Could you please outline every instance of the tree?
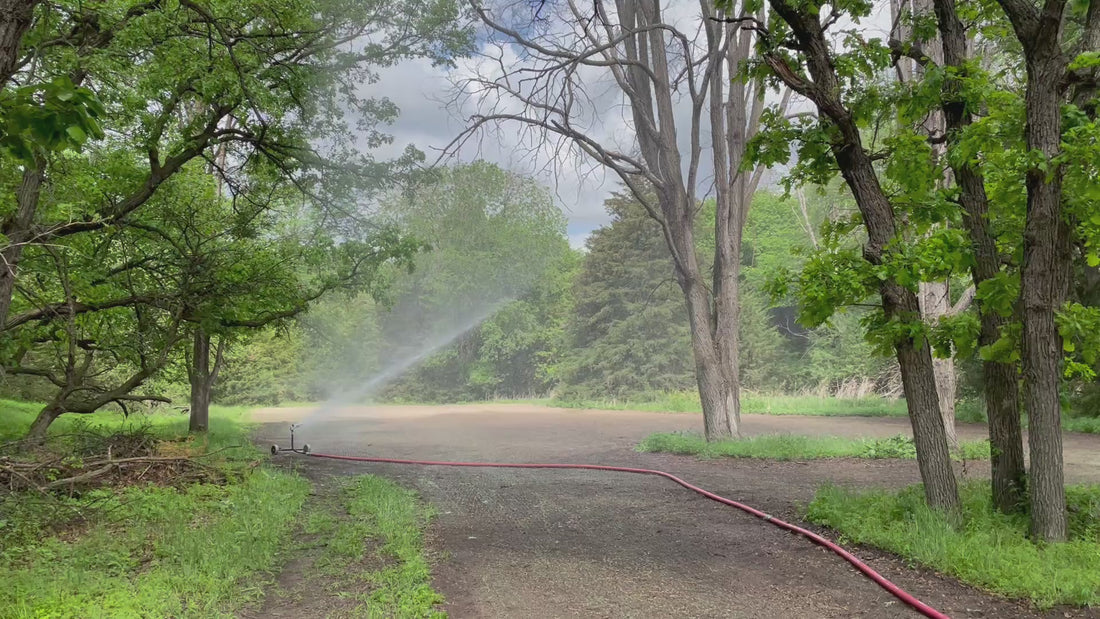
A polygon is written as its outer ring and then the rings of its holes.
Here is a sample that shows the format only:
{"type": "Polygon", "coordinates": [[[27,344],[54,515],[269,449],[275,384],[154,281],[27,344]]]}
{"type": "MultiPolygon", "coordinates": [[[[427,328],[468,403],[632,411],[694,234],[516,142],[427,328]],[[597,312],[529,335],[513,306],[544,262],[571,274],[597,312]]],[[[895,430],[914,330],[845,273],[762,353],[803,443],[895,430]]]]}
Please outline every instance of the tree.
{"type": "MultiPolygon", "coordinates": [[[[988,413],[991,455],[993,505],[1005,513],[1015,512],[1024,502],[1025,476],[1019,404],[1018,366],[1007,359],[987,355],[982,365],[984,394],[988,413]]],[[[965,134],[972,123],[976,102],[966,101],[964,81],[976,71],[969,53],[966,33],[952,0],[935,0],[934,7],[942,48],[943,66],[932,68],[943,72],[943,92],[940,98],[948,146],[952,152],[962,151],[965,134]]],[[[958,186],[958,200],[971,243],[973,260],[970,269],[974,289],[982,289],[998,277],[1003,260],[989,219],[990,212],[984,177],[974,157],[954,156],[947,159],[958,186]]],[[[979,344],[987,350],[1001,340],[1007,319],[999,309],[979,300],[980,325],[979,344]]]]}
{"type": "Polygon", "coordinates": [[[185,274],[176,282],[156,263],[121,269],[114,259],[126,243],[120,234],[105,238],[77,237],[64,244],[29,248],[24,260],[28,271],[36,276],[19,288],[22,297],[36,300],[60,298],[55,302],[40,302],[8,321],[13,326],[5,340],[5,374],[39,377],[53,386],[53,393],[28,430],[28,438],[36,442],[44,441],[49,425],[64,413],[87,414],[113,402],[127,412],[127,403],[166,399],[154,394],[133,393],[169,361],[170,355],[184,335],[179,289],[188,289],[193,281],[185,274]]]}
{"type": "Polygon", "coordinates": [[[575,259],[566,239],[564,216],[547,189],[532,179],[482,161],[429,171],[412,189],[382,204],[380,216],[429,248],[417,256],[413,273],[395,273],[387,295],[389,308],[379,316],[379,328],[386,340],[381,349],[381,368],[405,375],[387,391],[391,396],[429,400],[449,400],[490,397],[501,392],[514,396],[528,395],[542,384],[532,363],[509,377],[511,362],[550,352],[565,317],[559,306],[569,286],[557,280],[575,259]]]}
{"type": "MultiPolygon", "coordinates": [[[[846,13],[857,20],[870,10],[868,3],[831,8],[828,15],[820,15],[821,7],[782,0],[769,0],[778,19],[767,25],[750,16],[743,21],[757,32],[762,61],[770,75],[811,102],[819,114],[817,126],[810,121],[786,124],[780,139],[762,152],[780,161],[789,156],[789,139],[793,137],[801,142],[800,155],[808,159],[802,164],[817,171],[822,181],[831,174],[826,157],[831,160],[848,185],[858,207],[867,238],[861,253],[876,282],[882,306],[881,334],[895,352],[900,367],[927,503],[933,507],[956,513],[960,503],[939,405],[929,342],[921,325],[919,301],[912,287],[924,277],[915,277],[909,286],[894,267],[902,238],[895,207],[882,185],[872,157],[864,143],[860,123],[868,116],[867,102],[858,100],[867,80],[889,60],[882,46],[864,45],[848,49],[834,49],[826,33],[846,13]]],[[[929,176],[912,179],[896,178],[910,188],[929,176]]]]}
{"type": "MultiPolygon", "coordinates": [[[[706,2],[693,20],[667,21],[657,0],[637,0],[610,5],[604,2],[582,3],[571,1],[552,6],[540,4],[538,17],[527,4],[517,3],[490,9],[474,4],[474,10],[488,30],[499,54],[458,86],[479,107],[460,143],[478,129],[506,124],[518,126],[536,152],[562,156],[567,151],[614,173],[658,225],[673,260],[674,276],[684,297],[691,333],[695,371],[708,441],[740,433],[738,318],[741,235],[750,201],[764,170],[745,167],[745,147],[755,133],[764,105],[763,83],[743,76],[740,65],[751,56],[754,33],[714,19],[723,15],[706,2]],[[708,174],[714,178],[714,255],[698,255],[695,220],[701,204],[698,188],[708,174]],[[602,118],[608,108],[622,103],[629,112],[629,145],[601,138],[602,118]],[[612,86],[612,94],[596,98],[597,87],[612,86]],[[704,33],[703,41],[692,35],[690,21],[704,33]],[[520,49],[518,62],[511,59],[511,49],[520,49]]],[[[742,12],[731,8],[726,13],[735,16],[742,12]]]]}
{"type": "Polygon", "coordinates": [[[567,327],[568,351],[556,372],[559,378],[557,396],[567,399],[621,398],[662,391],[690,388],[694,381],[689,328],[683,319],[684,300],[674,283],[671,258],[659,227],[632,195],[619,193],[605,201],[605,207],[612,217],[611,223],[593,232],[589,237],[582,267],[574,285],[575,305],[567,327]]]}
{"type": "Polygon", "coordinates": [[[23,37],[31,26],[33,13],[40,0],[1,0],[0,5],[0,92],[5,87],[18,66],[18,57],[23,37]]]}
{"type": "MultiPolygon", "coordinates": [[[[932,9],[932,0],[915,0],[902,2],[891,0],[891,11],[894,28],[891,41],[895,48],[916,44],[926,56],[921,62],[903,54],[895,54],[894,65],[903,87],[915,88],[925,77],[925,63],[943,63],[943,47],[939,36],[926,34],[919,20],[928,17],[932,9]]],[[[923,318],[933,326],[942,318],[955,315],[967,308],[973,300],[974,288],[968,288],[954,304],[951,298],[951,281],[946,280],[921,282],[917,293],[923,318]]],[[[953,350],[947,350],[944,354],[934,355],[933,364],[941,412],[949,445],[955,451],[959,447],[955,419],[957,380],[953,350]]],[[[946,133],[945,119],[942,110],[932,109],[916,126],[917,131],[933,140],[946,133]]],[[[946,188],[951,185],[952,179],[942,161],[946,153],[945,144],[936,141],[931,145],[935,164],[945,169],[941,185],[946,188]]]]}
{"type": "Polygon", "coordinates": [[[1066,36],[1068,1],[1046,0],[1037,6],[1020,0],[998,0],[1023,50],[1027,80],[1024,98],[1026,107],[1025,144],[1033,159],[1026,176],[1027,200],[1020,293],[1023,326],[1022,359],[1024,405],[1029,417],[1031,535],[1046,541],[1065,541],[1067,523],[1062,452],[1060,387],[1063,344],[1056,317],[1068,299],[1073,248],[1071,224],[1063,205],[1064,164],[1061,159],[1063,134],[1062,106],[1067,102],[1066,86],[1075,86],[1068,102],[1083,112],[1086,105],[1094,106],[1096,88],[1095,59],[1100,47],[1100,3],[1090,1],[1078,43],[1073,46],[1066,36]],[[1069,69],[1082,56],[1085,61],[1080,73],[1069,69]]]}
{"type": "Polygon", "coordinates": [[[103,3],[41,16],[31,25],[13,82],[30,87],[64,77],[78,87],[95,87],[110,113],[104,121],[112,136],[95,146],[101,163],[113,173],[105,178],[90,177],[97,184],[80,199],[60,212],[40,203],[43,183],[50,180],[57,157],[38,157],[24,164],[23,178],[14,192],[14,208],[5,209],[4,230],[8,240],[0,249],[6,267],[0,274],[0,324],[6,323],[21,254],[27,244],[41,244],[119,224],[148,202],[160,186],[192,160],[221,158],[241,162],[264,158],[311,196],[346,188],[330,175],[339,168],[372,178],[383,167],[366,155],[349,150],[345,110],[354,110],[361,129],[371,143],[386,139],[376,128],[397,112],[385,99],[357,97],[354,85],[373,80],[373,69],[413,56],[447,62],[468,46],[468,33],[457,24],[455,7],[445,0],[414,0],[366,5],[342,0],[274,3],[183,0],[175,9],[158,3],[103,3]],[[309,140],[328,140],[328,152],[321,155],[309,140]]]}
{"type": "Polygon", "coordinates": [[[406,266],[419,245],[389,228],[373,225],[355,235],[353,226],[343,225],[337,238],[331,215],[322,222],[293,206],[302,199],[300,193],[274,170],[253,170],[247,186],[234,185],[232,202],[226,198],[215,179],[194,167],[176,176],[152,204],[132,216],[127,225],[135,239],[128,261],[144,261],[156,255],[166,262],[162,269],[191,279],[189,287],[181,280],[175,284],[182,292],[183,315],[192,343],[186,362],[190,387],[190,431],[206,431],[212,391],[220,373],[227,341],[242,333],[285,322],[305,312],[315,300],[336,289],[373,292],[379,270],[390,265],[406,266]]]}
{"type": "MultiPolygon", "coordinates": [[[[2,220],[6,239],[0,250],[6,265],[0,273],[0,316],[5,338],[21,339],[10,331],[27,321],[7,319],[12,306],[24,317],[39,312],[49,320],[58,307],[70,306],[69,313],[91,314],[108,308],[148,306],[149,298],[133,295],[95,304],[67,293],[62,303],[40,295],[34,286],[20,286],[19,265],[30,248],[91,243],[114,248],[161,190],[203,160],[215,175],[237,221],[228,231],[212,231],[217,254],[229,250],[243,221],[267,209],[263,189],[292,187],[300,198],[341,215],[365,188],[376,189],[391,181],[394,165],[380,163],[349,146],[345,112],[352,110],[371,145],[386,139],[376,128],[397,112],[386,100],[355,95],[355,84],[373,79],[373,68],[415,56],[447,62],[467,46],[468,34],[457,22],[453,4],[432,0],[362,6],[358,3],[320,0],[307,3],[182,2],[171,10],[158,3],[100,3],[40,18],[32,25],[22,63],[12,78],[21,97],[26,92],[49,104],[52,84],[59,100],[84,102],[32,118],[31,128],[47,127],[46,139],[32,132],[28,141],[6,129],[1,150],[23,164],[22,176],[8,185],[15,199],[2,220]],[[77,156],[64,151],[98,129],[88,118],[97,116],[111,132],[77,156]],[[106,105],[97,108],[86,101],[86,87],[95,88],[106,105]]],[[[209,327],[196,299],[210,299],[216,270],[205,270],[197,238],[211,229],[196,225],[188,242],[147,222],[143,232],[160,237],[153,245],[172,250],[118,265],[105,279],[146,271],[152,263],[177,276],[166,289],[150,292],[158,309],[169,307],[194,338],[195,411],[201,418],[218,365],[208,367],[209,327]],[[167,269],[185,262],[194,259],[184,271],[167,269]]],[[[222,317],[214,324],[248,327],[280,318],[303,308],[301,298],[269,314],[222,317]]],[[[369,262],[394,249],[403,251],[400,244],[367,253],[369,262]]],[[[43,432],[53,417],[47,414],[35,428],[43,432]]],[[[227,205],[206,195],[206,207],[227,205]]],[[[410,152],[401,164],[416,162],[420,154],[410,152]]],[[[141,368],[154,372],[161,366],[142,361],[141,368]]],[[[135,247],[150,246],[147,238],[133,242],[135,247]]],[[[354,244],[342,243],[336,253],[348,251],[354,244]]],[[[254,252],[249,257],[257,260],[268,254],[254,252]]],[[[247,288],[238,280],[234,292],[247,288]]],[[[4,365],[19,365],[9,357],[4,365]]],[[[332,233],[348,236],[345,228],[332,233]]]]}

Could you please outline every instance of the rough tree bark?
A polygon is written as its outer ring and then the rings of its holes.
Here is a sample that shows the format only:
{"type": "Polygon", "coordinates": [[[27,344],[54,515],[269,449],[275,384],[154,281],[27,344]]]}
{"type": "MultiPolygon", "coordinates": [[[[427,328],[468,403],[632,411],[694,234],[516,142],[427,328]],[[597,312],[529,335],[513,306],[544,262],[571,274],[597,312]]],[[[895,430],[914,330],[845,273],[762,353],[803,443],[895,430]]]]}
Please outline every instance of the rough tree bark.
{"type": "Polygon", "coordinates": [[[41,410],[32,423],[26,436],[27,441],[33,444],[42,444],[45,440],[49,426],[62,414],[66,411],[60,404],[60,396],[52,401],[41,410]]]}
{"type": "Polygon", "coordinates": [[[193,337],[193,348],[188,369],[190,386],[189,432],[206,432],[209,428],[209,409],[211,402],[212,391],[223,363],[224,338],[220,338],[216,348],[213,367],[210,362],[211,344],[211,336],[201,328],[196,328],[193,337]]]}
{"type": "Polygon", "coordinates": [[[1067,517],[1065,497],[1059,388],[1061,381],[1062,341],[1054,317],[1068,299],[1072,250],[1070,227],[1062,207],[1063,166],[1056,161],[1061,145],[1061,106],[1064,101],[1064,84],[1068,62],[1062,48],[1067,0],[1047,0],[1038,7],[1026,0],[997,0],[1009,18],[1024,51],[1027,80],[1025,95],[1026,120],[1025,140],[1028,151],[1042,155],[1042,164],[1029,167],[1026,176],[1027,199],[1020,298],[1023,323],[1022,348],[1023,398],[1029,421],[1031,534],[1039,540],[1061,541],[1066,538],[1067,517]]]}
{"type": "MultiPolygon", "coordinates": [[[[1018,511],[1024,504],[1025,472],[1019,403],[1019,387],[1016,364],[997,360],[983,361],[983,389],[986,403],[991,450],[991,471],[993,503],[1001,511],[1007,513],[1018,511]]],[[[975,288],[992,278],[1000,271],[1000,258],[988,220],[988,201],[983,177],[976,161],[957,161],[952,168],[959,190],[959,202],[962,207],[974,258],[971,274],[975,288]]],[[[965,29],[956,12],[954,0],[935,0],[934,6],[943,47],[945,65],[957,68],[959,80],[965,77],[968,55],[965,29]]],[[[966,103],[957,96],[960,85],[951,74],[945,81],[942,108],[946,124],[948,144],[953,144],[972,119],[966,103]]],[[[979,304],[981,327],[978,343],[982,346],[989,346],[999,340],[1007,319],[979,304]]]]}
{"type": "MultiPolygon", "coordinates": [[[[959,446],[956,428],[956,415],[957,379],[953,356],[941,357],[933,356],[933,370],[941,415],[949,447],[956,452],[959,446]]],[[[918,292],[918,302],[922,317],[930,324],[935,324],[940,318],[951,315],[953,309],[949,299],[950,289],[947,281],[921,282],[918,292]]]]}
{"type": "MultiPolygon", "coordinates": [[[[891,7],[894,30],[892,34],[904,44],[911,43],[920,45],[931,62],[942,64],[943,60],[942,46],[938,36],[920,41],[910,27],[907,18],[917,15],[927,15],[932,9],[931,0],[891,0],[891,7]]],[[[955,452],[959,447],[956,426],[957,377],[953,356],[941,357],[933,356],[933,365],[940,408],[949,446],[955,452]]],[[[950,301],[950,286],[948,281],[920,282],[918,293],[918,298],[922,316],[927,323],[934,325],[941,319],[965,308],[954,308],[950,301]]],[[[905,56],[894,58],[899,80],[906,83],[921,79],[924,72],[923,63],[905,56]]],[[[919,125],[919,129],[927,136],[936,136],[945,134],[945,119],[941,111],[931,113],[919,125]]],[[[933,154],[938,161],[944,161],[946,149],[943,144],[933,144],[933,154]]],[[[951,173],[946,169],[940,184],[947,187],[952,182],[951,173]]]]}
{"type": "MultiPolygon", "coordinates": [[[[705,32],[705,41],[664,21],[658,0],[581,3],[571,0],[543,9],[556,12],[551,30],[522,24],[511,28],[475,2],[472,6],[482,22],[508,45],[524,49],[521,63],[504,61],[460,84],[461,102],[479,106],[469,129],[455,145],[486,124],[511,123],[538,133],[531,141],[566,143],[577,153],[612,171],[660,226],[672,258],[675,277],[683,293],[691,328],[693,352],[708,441],[740,434],[738,338],[741,237],[748,206],[764,169],[744,170],[742,165],[749,140],[755,135],[764,107],[762,83],[741,78],[740,65],[752,55],[754,34],[711,18],[719,16],[711,0],[700,0],[699,28],[705,32]],[[630,115],[634,151],[624,152],[610,139],[601,141],[590,128],[607,110],[585,108],[593,100],[579,69],[589,74],[602,71],[605,84],[613,84],[630,115]],[[700,203],[695,191],[707,172],[714,172],[715,253],[710,261],[698,256],[695,222],[700,203]],[[680,99],[691,102],[689,123],[677,118],[680,99]],[[710,128],[709,158],[701,144],[710,128]],[[677,138],[685,131],[685,147],[677,138]],[[709,159],[710,171],[700,165],[709,159]]],[[[502,15],[530,15],[530,7],[518,3],[502,15]]]]}
{"type": "Polygon", "coordinates": [[[16,211],[4,220],[0,228],[6,239],[6,243],[0,250],[0,331],[4,328],[13,298],[19,263],[26,245],[33,240],[32,228],[41,190],[41,186],[45,176],[45,160],[39,157],[33,165],[28,165],[24,170],[21,182],[16,191],[16,211]]]}
{"type": "Polygon", "coordinates": [[[40,444],[45,441],[49,426],[61,415],[66,413],[90,414],[111,403],[117,403],[126,412],[125,403],[149,401],[170,402],[168,398],[152,395],[133,395],[133,391],[140,387],[146,380],[165,365],[169,353],[180,340],[174,333],[178,327],[178,323],[170,327],[173,333],[155,357],[144,360],[142,366],[112,388],[91,388],[84,382],[93,361],[93,351],[86,351],[82,359],[71,356],[63,379],[48,372],[30,371],[16,371],[15,373],[32,374],[45,377],[59,387],[57,395],[39,412],[29,429],[25,439],[34,444],[40,444]]]}
{"type": "Polygon", "coordinates": [[[0,91],[7,87],[9,81],[17,69],[19,58],[19,54],[23,37],[33,23],[34,9],[42,0],[0,0],[0,91]]]}
{"type": "MultiPolygon", "coordinates": [[[[896,220],[892,204],[880,185],[871,158],[863,146],[859,128],[851,112],[839,98],[841,90],[823,24],[814,10],[791,4],[786,0],[770,0],[771,7],[789,26],[808,71],[809,80],[790,66],[784,53],[765,53],[764,60],[779,79],[814,103],[820,115],[836,126],[837,134],[830,146],[834,158],[857,203],[869,239],[862,254],[871,264],[882,264],[887,245],[897,236],[896,220]]],[[[930,348],[926,338],[901,337],[895,343],[917,454],[918,465],[924,485],[926,501],[932,507],[956,514],[959,508],[957,485],[940,411],[930,348]]],[[[887,317],[902,320],[920,320],[920,309],[916,294],[887,277],[880,285],[880,296],[887,317]]]]}

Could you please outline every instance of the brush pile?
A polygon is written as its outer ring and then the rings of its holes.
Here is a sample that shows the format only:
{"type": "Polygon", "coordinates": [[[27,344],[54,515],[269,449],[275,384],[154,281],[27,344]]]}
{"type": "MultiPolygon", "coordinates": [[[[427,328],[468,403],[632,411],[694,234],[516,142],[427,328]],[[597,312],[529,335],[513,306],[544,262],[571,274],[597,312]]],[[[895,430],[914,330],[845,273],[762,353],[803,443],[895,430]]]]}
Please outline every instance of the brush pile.
{"type": "Polygon", "coordinates": [[[180,485],[197,482],[224,482],[224,472],[199,460],[191,443],[187,441],[163,441],[154,436],[148,426],[138,426],[108,430],[80,425],[71,434],[52,437],[46,445],[29,445],[23,442],[10,443],[0,448],[0,488],[12,492],[32,490],[42,493],[76,495],[91,489],[106,486],[119,487],[137,484],[180,485]]]}

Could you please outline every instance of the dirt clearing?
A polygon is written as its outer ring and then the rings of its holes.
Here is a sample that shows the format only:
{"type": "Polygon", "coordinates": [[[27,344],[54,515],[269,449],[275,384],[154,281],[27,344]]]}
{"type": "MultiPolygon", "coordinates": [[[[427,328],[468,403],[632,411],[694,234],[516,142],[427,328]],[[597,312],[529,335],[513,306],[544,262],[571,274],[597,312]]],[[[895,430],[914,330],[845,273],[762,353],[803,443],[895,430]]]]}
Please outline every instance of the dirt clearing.
{"type": "MultiPolygon", "coordinates": [[[[629,474],[554,470],[466,469],[354,463],[280,455],[279,462],[302,468],[312,479],[369,472],[388,477],[415,489],[439,511],[430,536],[436,560],[435,586],[447,598],[446,609],[452,617],[917,617],[833,554],[749,516],[699,497],[665,480],[629,474]]],[[[803,463],[748,460],[699,461],[689,457],[635,453],[632,445],[653,431],[698,430],[698,416],[612,411],[577,411],[531,405],[496,405],[349,407],[312,418],[297,432],[316,452],[381,457],[501,462],[565,462],[625,465],[665,470],[718,493],[788,519],[799,520],[799,510],[822,481],[861,486],[898,486],[919,481],[915,462],[830,460],[803,463]]],[[[869,549],[858,549],[858,555],[900,586],[953,617],[1067,616],[1064,609],[1041,614],[1014,603],[997,599],[869,549]]],[[[781,432],[849,436],[886,436],[906,432],[905,419],[745,416],[745,429],[752,434],[781,432]]],[[[1100,479],[1100,437],[1066,436],[1067,477],[1080,481],[1100,479]]],[[[305,418],[312,409],[265,409],[254,416],[265,423],[259,440],[285,444],[287,423],[305,418]]],[[[961,428],[962,437],[981,438],[981,426],[961,428]]],[[[986,464],[972,462],[966,475],[984,475],[986,464]]],[[[1074,611],[1069,616],[1095,616],[1088,611],[1074,611]]]]}

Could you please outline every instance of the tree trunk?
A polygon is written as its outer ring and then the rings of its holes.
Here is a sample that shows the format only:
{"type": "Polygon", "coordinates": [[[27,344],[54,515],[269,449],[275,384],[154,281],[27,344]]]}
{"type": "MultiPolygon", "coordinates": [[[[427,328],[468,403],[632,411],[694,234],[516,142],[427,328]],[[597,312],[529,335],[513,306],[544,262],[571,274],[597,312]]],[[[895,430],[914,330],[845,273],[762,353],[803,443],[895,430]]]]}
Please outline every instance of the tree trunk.
{"type": "Polygon", "coordinates": [[[1061,409],[1059,387],[1061,382],[1062,340],[1054,317],[1067,300],[1071,259],[1070,232],[1061,205],[1063,168],[1053,161],[1060,151],[1061,116],[1058,86],[1064,72],[1061,60],[1037,58],[1028,54],[1028,82],[1025,96],[1027,117],[1026,142],[1029,150],[1041,152],[1049,166],[1029,168],[1026,177],[1027,201],[1020,299],[1023,312],[1022,365],[1024,385],[1024,403],[1029,419],[1031,530],[1033,536],[1044,541],[1062,541],[1066,539],[1067,522],[1062,449],[1061,409]]]}
{"type": "Polygon", "coordinates": [[[934,356],[932,360],[934,376],[941,415],[949,448],[955,453],[959,448],[959,441],[957,433],[956,416],[957,378],[953,357],[941,358],[934,356]]]}
{"type": "MultiPolygon", "coordinates": [[[[930,348],[926,341],[914,342],[911,338],[896,343],[896,351],[917,454],[918,466],[924,486],[926,501],[932,507],[952,513],[957,511],[959,507],[957,484],[952,465],[944,421],[940,413],[936,379],[930,348]]],[[[899,291],[905,289],[891,285],[899,291]]],[[[894,293],[885,293],[884,298],[894,293]]]]}
{"type": "MultiPolygon", "coordinates": [[[[1008,513],[1019,511],[1024,504],[1025,472],[1019,404],[1019,384],[1016,364],[993,359],[983,361],[983,384],[991,446],[991,472],[993,503],[1001,512],[1008,513]]],[[[959,189],[959,196],[974,258],[970,273],[976,289],[1000,272],[1000,260],[995,239],[988,223],[988,198],[980,170],[974,162],[968,160],[955,163],[952,167],[959,189]]],[[[954,0],[935,0],[934,5],[943,47],[945,65],[956,69],[959,79],[966,76],[969,54],[965,28],[956,12],[954,0]]],[[[949,72],[944,84],[943,108],[949,146],[954,145],[961,133],[972,121],[966,101],[959,98],[960,83],[949,72]]],[[[979,300],[981,328],[978,343],[984,347],[991,346],[1001,338],[1001,332],[1006,320],[994,311],[983,307],[979,300]]]]}
{"type": "MultiPolygon", "coordinates": [[[[895,342],[896,355],[899,363],[909,416],[913,431],[918,463],[928,506],[954,514],[958,512],[960,504],[945,428],[939,407],[939,401],[930,348],[926,340],[907,337],[895,342]]],[[[834,144],[833,149],[838,165],[860,208],[868,235],[868,242],[864,249],[864,256],[871,264],[882,264],[885,247],[895,239],[896,231],[892,206],[879,184],[870,159],[863,149],[854,123],[845,122],[842,126],[846,133],[846,144],[834,144]]],[[[899,320],[921,320],[919,302],[914,292],[887,279],[880,285],[880,293],[886,317],[899,320]]]]}
{"type": "MultiPolygon", "coordinates": [[[[697,265],[693,256],[684,261],[688,271],[678,268],[676,273],[678,282],[684,294],[688,311],[696,376],[704,419],[704,431],[707,442],[740,436],[738,385],[736,378],[736,356],[732,364],[723,363],[723,353],[718,337],[722,332],[715,329],[717,320],[731,320],[729,315],[715,315],[710,296],[697,269],[697,265]],[[696,271],[690,272],[694,265],[696,271]]],[[[736,323],[734,323],[734,337],[736,337],[736,323]]],[[[732,347],[736,353],[736,342],[732,347]]]]}
{"type": "Polygon", "coordinates": [[[30,427],[25,438],[33,445],[40,445],[45,442],[49,426],[64,412],[64,408],[60,406],[57,399],[43,408],[39,413],[30,427]]]}
{"type": "Polygon", "coordinates": [[[39,158],[33,167],[26,167],[16,194],[16,212],[3,223],[2,230],[7,243],[0,251],[0,332],[5,328],[12,301],[19,262],[26,244],[32,237],[33,233],[32,229],[44,175],[45,161],[39,158]]]}
{"type": "MultiPolygon", "coordinates": [[[[940,37],[936,35],[923,39],[909,27],[905,18],[926,16],[932,9],[932,0],[910,0],[903,2],[891,0],[892,20],[895,25],[895,34],[901,41],[921,45],[925,53],[937,64],[943,64],[943,52],[940,37]]],[[[953,451],[959,450],[955,416],[957,384],[953,352],[950,356],[942,358],[934,356],[932,361],[939,404],[949,448],[953,451]]],[[[951,313],[950,288],[947,281],[920,282],[918,293],[921,314],[924,320],[932,325],[951,313]]],[[[900,57],[896,62],[900,81],[907,82],[923,79],[925,71],[921,63],[900,57]]],[[[942,135],[945,131],[945,119],[942,112],[934,111],[918,124],[918,129],[928,136],[942,135]]],[[[932,144],[935,159],[939,162],[946,161],[944,144],[932,144]]],[[[950,186],[952,173],[946,167],[938,185],[942,188],[950,186]]]]}
{"type": "MultiPolygon", "coordinates": [[[[984,394],[987,408],[989,437],[991,446],[991,474],[993,503],[999,511],[1007,514],[1021,511],[1025,503],[1026,477],[1019,405],[1019,383],[1017,369],[1014,364],[986,360],[983,364],[984,394]]],[[[999,318],[992,320],[983,314],[981,342],[996,341],[1000,336],[999,318]]]]}
{"type": "MultiPolygon", "coordinates": [[[[941,415],[949,448],[953,451],[957,451],[959,447],[956,426],[956,406],[957,380],[953,356],[942,358],[933,356],[932,363],[941,415]]],[[[947,282],[921,282],[919,289],[919,298],[921,313],[925,320],[933,324],[941,318],[951,313],[951,307],[949,295],[950,290],[947,282]]]]}
{"type": "MultiPolygon", "coordinates": [[[[692,152],[684,158],[677,141],[675,104],[664,30],[647,26],[662,24],[660,3],[655,0],[625,1],[618,7],[622,28],[639,29],[636,35],[624,39],[623,47],[631,63],[626,73],[629,83],[625,85],[642,157],[659,182],[655,183],[660,213],[649,212],[661,225],[673,259],[674,270],[687,304],[706,439],[711,442],[739,434],[738,344],[736,263],[740,258],[739,251],[734,255],[734,227],[739,238],[742,212],[732,213],[729,206],[743,202],[731,200],[731,181],[726,166],[731,164],[727,144],[734,143],[742,157],[746,142],[726,135],[726,131],[745,131],[743,122],[735,128],[715,123],[712,138],[716,188],[714,291],[708,291],[696,251],[694,229],[697,204],[693,198],[699,157],[697,132],[702,109],[701,100],[693,99],[692,152]],[[684,159],[688,159],[688,179],[684,179],[684,159]],[[663,76],[654,81],[650,75],[663,76]]],[[[708,71],[712,71],[710,111],[712,122],[726,111],[721,89],[713,88],[724,77],[722,67],[728,62],[715,46],[714,31],[708,28],[708,71]]],[[[736,75],[736,66],[727,71],[731,80],[736,75]]]]}
{"type": "Polygon", "coordinates": [[[16,69],[23,37],[32,24],[34,8],[41,0],[0,0],[0,91],[6,88],[16,69]]]}
{"type": "Polygon", "coordinates": [[[208,430],[209,418],[210,393],[212,385],[210,379],[210,336],[198,327],[193,335],[193,350],[189,374],[191,391],[190,400],[190,407],[189,432],[204,432],[208,430]]]}
{"type": "MultiPolygon", "coordinates": [[[[732,312],[728,310],[731,297],[736,304],[736,288],[725,290],[725,303],[720,303],[705,286],[699,263],[695,253],[693,232],[690,226],[678,225],[669,228],[667,238],[670,247],[679,258],[673,262],[675,275],[683,293],[688,314],[696,376],[704,420],[704,432],[707,442],[740,436],[739,388],[737,358],[737,313],[735,304],[732,312]]],[[[676,207],[661,206],[667,212],[676,212],[676,207]]],[[[665,195],[662,200],[684,199],[665,195]]]]}
{"type": "MultiPolygon", "coordinates": [[[[892,203],[881,186],[872,160],[863,146],[860,129],[851,111],[839,97],[842,90],[823,24],[817,11],[781,0],[769,0],[774,12],[789,25],[812,81],[811,87],[791,67],[786,58],[766,52],[763,58],[777,77],[812,101],[821,116],[834,124],[837,131],[831,137],[830,149],[861,213],[868,239],[863,251],[864,259],[873,265],[882,265],[887,249],[897,236],[897,222],[892,203]]],[[[917,340],[910,336],[900,336],[893,342],[900,367],[926,500],[931,507],[956,515],[960,509],[957,487],[938,401],[929,345],[923,337],[917,340]]],[[[887,319],[907,322],[921,320],[918,300],[912,291],[887,278],[879,285],[883,310],[887,319]]]]}
{"type": "Polygon", "coordinates": [[[206,432],[209,428],[209,410],[212,399],[212,392],[223,364],[225,341],[224,337],[219,338],[213,366],[210,365],[210,356],[211,336],[200,328],[196,328],[193,338],[193,349],[189,367],[190,391],[190,408],[189,431],[194,432],[206,432]]]}
{"type": "MultiPolygon", "coordinates": [[[[713,340],[717,353],[715,362],[723,384],[717,395],[725,399],[722,413],[728,417],[728,421],[719,426],[724,436],[728,429],[729,434],[740,437],[740,372],[739,368],[740,262],[743,221],[737,214],[748,210],[742,204],[744,197],[732,195],[736,190],[729,197],[728,213],[717,212],[715,230],[716,240],[711,311],[713,315],[704,327],[713,330],[713,340]]],[[[703,389],[700,381],[701,396],[703,389]]]]}

